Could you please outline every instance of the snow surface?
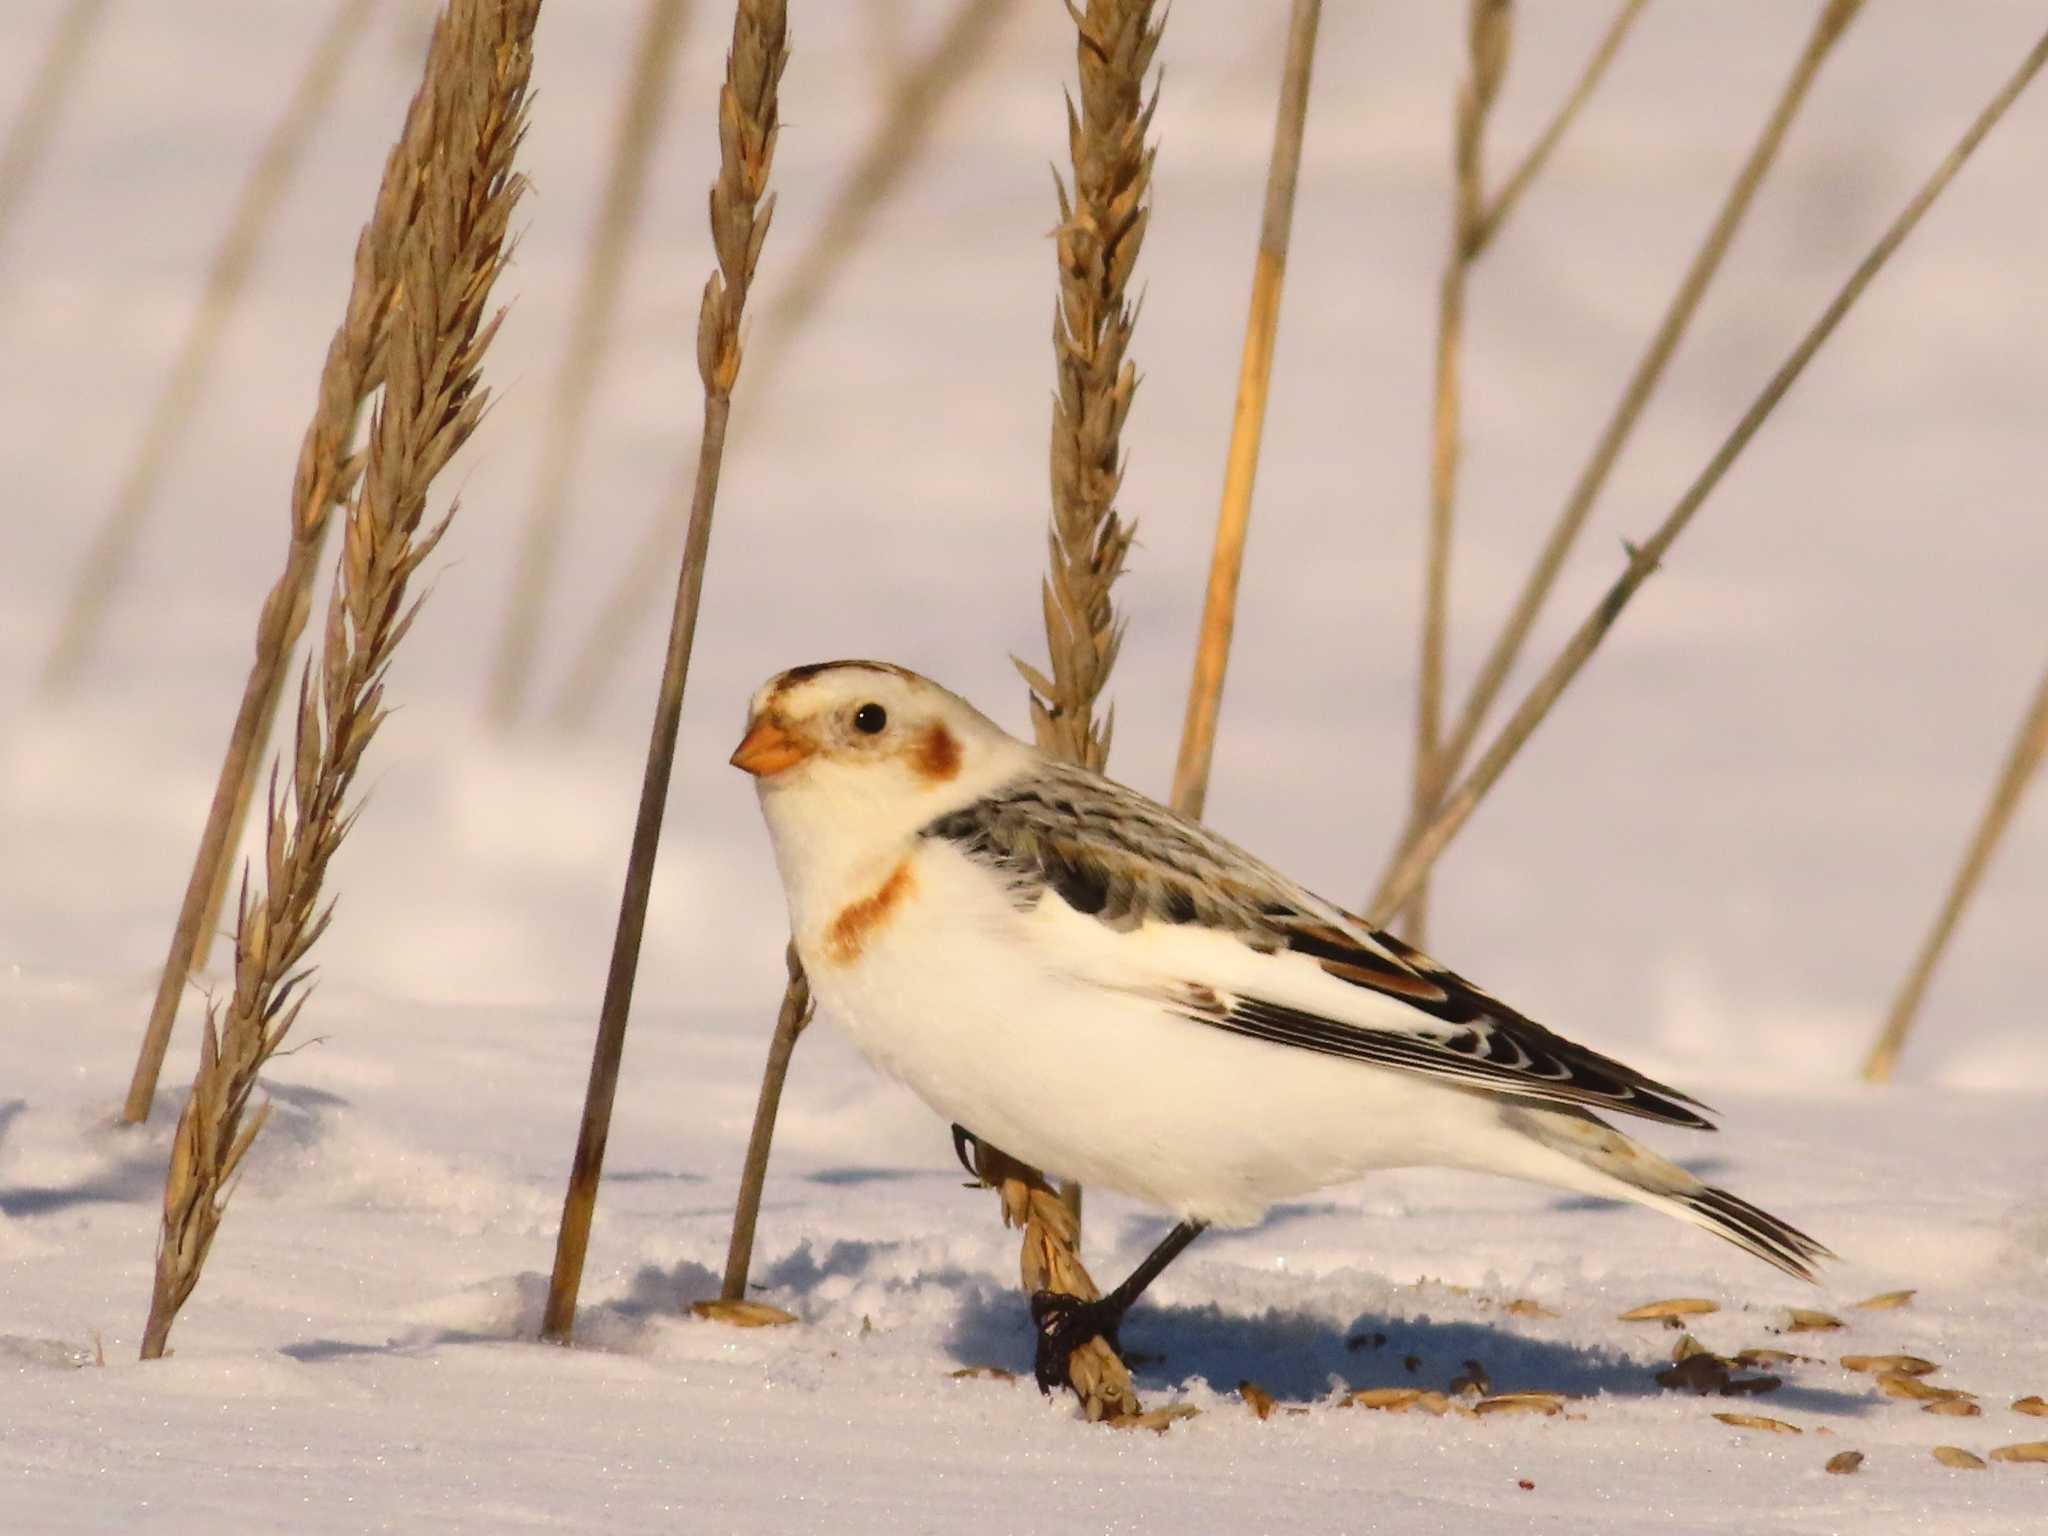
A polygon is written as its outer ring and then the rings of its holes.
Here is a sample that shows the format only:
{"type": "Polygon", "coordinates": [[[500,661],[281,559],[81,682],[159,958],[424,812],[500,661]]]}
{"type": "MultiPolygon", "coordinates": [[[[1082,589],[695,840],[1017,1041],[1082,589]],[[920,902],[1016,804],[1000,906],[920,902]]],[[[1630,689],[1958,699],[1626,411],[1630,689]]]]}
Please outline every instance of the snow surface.
{"type": "MultiPolygon", "coordinates": [[[[1928,1456],[2048,1436],[2005,1406],[2048,1389],[2048,826],[2038,795],[2014,828],[1932,994],[1898,1085],[1858,1086],[1851,1070],[1916,942],[2043,659],[2048,97],[2024,101],[1845,325],[1443,866],[1432,946],[1539,1018],[1699,1093],[1723,1111],[1724,1135],[1658,1141],[1845,1256],[1818,1294],[1650,1215],[1501,1183],[1416,1172],[1332,1192],[1250,1232],[1207,1237],[1161,1281],[1127,1337],[1147,1400],[1208,1410],[1168,1435],[1090,1430],[1026,1386],[948,1373],[1028,1361],[1013,1243],[986,1196],[961,1190],[943,1127],[829,1030],[804,1043],[778,1141],[755,1278],[800,1327],[742,1334],[680,1310],[714,1287],[780,968],[781,904],[747,786],[723,764],[746,693],[761,675],[849,653],[897,659],[940,677],[1020,725],[1008,655],[1040,652],[1048,163],[1060,154],[1067,25],[1052,4],[1030,4],[778,376],[743,382],[668,834],[575,1348],[533,1343],[603,974],[660,636],[636,636],[591,731],[573,737],[480,724],[480,689],[639,6],[554,4],[540,46],[531,203],[492,360],[500,403],[456,476],[463,504],[374,756],[372,803],[336,867],[337,916],[301,1047],[271,1074],[277,1111],[174,1338],[175,1358],[134,1364],[174,1101],[193,1062],[188,1019],[151,1124],[110,1126],[281,543],[285,492],[349,249],[410,86],[417,34],[389,18],[356,60],[165,489],[86,687],[55,705],[32,682],[64,591],[188,316],[221,222],[326,7],[263,0],[116,7],[47,162],[0,247],[0,1529],[2036,1530],[2048,1512],[2048,1468],[1947,1471],[1928,1456]],[[1762,1400],[1660,1392],[1650,1378],[1676,1337],[1615,1314],[1669,1295],[1708,1295],[1725,1308],[1693,1330],[1715,1349],[1777,1345],[1818,1357],[1762,1400]],[[1498,1386],[1576,1394],[1570,1418],[1475,1421],[1326,1407],[1338,1385],[1440,1386],[1478,1358],[1498,1386]],[[1844,1352],[1910,1351],[1939,1361],[1982,1418],[1945,1419],[1882,1398],[1832,1361],[1844,1352]],[[1773,1336],[1788,1304],[1839,1311],[1837,1335],[1773,1336]],[[1260,1423],[1235,1399],[1248,1378],[1309,1408],[1260,1423]],[[1803,1426],[1800,1438],[1730,1429],[1709,1414],[1760,1410],[1803,1426]],[[1847,1304],[1898,1285],[1919,1288],[1897,1312],[1847,1304]],[[1837,1450],[1868,1454],[1854,1476],[1827,1476],[1837,1450]]],[[[1337,898],[1364,890],[1399,819],[1405,785],[1434,283],[1443,245],[1455,6],[1330,7],[1211,819],[1337,898]]],[[[1470,668],[1808,25],[1809,6],[1656,6],[1474,287],[1455,663],[1470,668]]],[[[1691,475],[1859,254],[2032,39],[2036,8],[1872,6],[1829,66],[1713,297],[1612,486],[1533,653],[1542,656],[1691,475]]],[[[1283,10],[1180,5],[1170,25],[1127,498],[1141,541],[1118,675],[1118,769],[1163,790],[1201,588],[1269,132],[1283,10]]],[[[690,342],[724,15],[700,6],[555,601],[548,687],[696,435],[690,342]]],[[[764,304],[874,116],[890,6],[799,7],[764,304]]],[[[1566,85],[1609,13],[1605,3],[1531,9],[1518,35],[1495,161],[1506,164],[1566,85]]],[[[0,107],[18,101],[60,0],[0,7],[0,107]]],[[[1115,1276],[1161,1230],[1136,1207],[1091,1198],[1089,1256],[1115,1276]]]]}

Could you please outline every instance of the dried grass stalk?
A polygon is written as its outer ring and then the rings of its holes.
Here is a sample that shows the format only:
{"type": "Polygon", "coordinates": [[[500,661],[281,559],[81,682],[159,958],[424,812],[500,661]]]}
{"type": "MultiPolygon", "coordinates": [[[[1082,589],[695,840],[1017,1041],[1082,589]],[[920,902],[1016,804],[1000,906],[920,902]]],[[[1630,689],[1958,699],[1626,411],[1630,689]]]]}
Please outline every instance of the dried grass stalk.
{"type": "Polygon", "coordinates": [[[808,982],[792,941],[786,950],[787,984],[770,1045],[741,1178],[720,1298],[731,1303],[745,1296],[760,1205],[782,1091],[796,1043],[812,1018],[814,1006],[808,982]]]}
{"type": "Polygon", "coordinates": [[[1304,134],[1309,85],[1321,7],[1320,0],[1292,0],[1275,133],[1220,511],[1172,795],[1174,808],[1198,819],[1204,808],[1230,648],[1268,392],[1304,134]]]}
{"type": "Polygon", "coordinates": [[[170,458],[189,426],[261,244],[296,173],[312,133],[324,117],[353,48],[366,33],[376,0],[339,0],[279,120],[261,148],[209,268],[196,315],[120,481],[113,505],[88,549],[43,670],[41,685],[46,695],[60,694],[73,684],[103,626],[109,603],[125,572],[170,458]]]}
{"type": "Polygon", "coordinates": [[[1544,167],[1597,88],[1648,0],[1624,0],[1573,88],[1521,160],[1489,202],[1473,233],[1474,255],[1484,252],[1524,193],[1544,167]]]}
{"type": "MultiPolygon", "coordinates": [[[[1435,760],[1432,780],[1415,803],[1396,858],[1432,816],[1446,788],[1461,769],[1563,566],[1624,448],[1706,294],[1825,59],[1860,8],[1863,0],[1827,0],[1788,80],[1735,179],[1557,517],[1435,760]]],[[[1482,244],[1492,229],[1483,223],[1479,233],[1482,244]]]]}
{"type": "MultiPolygon", "coordinates": [[[[1512,20],[1511,0],[1470,0],[1467,30],[1468,66],[1457,93],[1454,120],[1454,197],[1450,250],[1440,284],[1432,418],[1430,479],[1412,788],[1413,817],[1424,818],[1437,793],[1443,689],[1447,644],[1449,575],[1460,452],[1462,339],[1469,272],[1478,255],[1485,212],[1482,154],[1484,128],[1503,81],[1510,51],[1512,20]]],[[[1426,930],[1427,889],[1419,882],[1406,905],[1405,926],[1409,939],[1421,944],[1426,930]]]]}
{"type": "Polygon", "coordinates": [[[698,462],[667,647],[576,1152],[568,1183],[542,1335],[562,1344],[570,1340],[616,1088],[691,656],[734,385],[742,363],[741,318],[774,209],[767,187],[779,125],[779,84],[789,51],[785,0],[738,0],[718,115],[721,161],[709,198],[709,220],[717,265],[703,291],[697,336],[697,358],[705,399],[698,462]]]}
{"type": "Polygon", "coordinates": [[[54,28],[49,44],[30,78],[29,88],[0,148],[0,242],[4,240],[14,212],[46,150],[56,122],[82,68],[99,23],[107,7],[107,0],[72,0],[54,28]]]}
{"type": "Polygon", "coordinates": [[[237,926],[235,988],[223,1012],[209,1013],[197,1075],[174,1138],[143,1359],[160,1357],[176,1313],[197,1282],[235,1176],[265,1116],[246,1114],[260,1071],[294,1024],[307,998],[309,952],[331,919],[333,903],[320,904],[327,864],[359,814],[346,803],[363,755],[382,723],[388,667],[419,606],[406,598],[410,579],[448,524],[421,531],[429,485],[478,424],[487,402],[479,371],[499,318],[485,318],[490,292],[504,258],[508,221],[524,185],[511,166],[524,130],[532,35],[540,0],[451,0],[434,37],[406,131],[417,152],[392,160],[421,172],[411,215],[398,234],[382,399],[371,423],[364,471],[350,503],[319,665],[301,676],[292,761],[273,768],[263,890],[243,889],[237,926]]]}
{"type": "MultiPolygon", "coordinates": [[[[1111,598],[1134,532],[1115,507],[1123,474],[1121,431],[1137,386],[1136,366],[1126,357],[1137,314],[1128,289],[1147,227],[1153,150],[1145,142],[1158,94],[1147,97],[1147,79],[1163,28],[1150,0],[1090,0],[1067,7],[1076,27],[1080,101],[1066,100],[1072,186],[1055,177],[1060,219],[1054,234],[1058,284],[1052,335],[1056,377],[1050,452],[1049,574],[1041,585],[1050,674],[1015,661],[1027,683],[1037,745],[1054,756],[1099,770],[1106,763],[1113,730],[1113,711],[1095,714],[1120,644],[1123,627],[1111,598]]],[[[1060,1197],[1037,1170],[988,1148],[1007,1223],[1025,1227],[1021,1269],[1025,1286],[1095,1300],[1101,1294],[1078,1257],[1079,1190],[1060,1197]]],[[[1092,1421],[1138,1411],[1128,1371],[1106,1341],[1096,1337],[1072,1353],[1069,1378],[1092,1421]]]]}
{"type": "MultiPolygon", "coordinates": [[[[929,140],[946,103],[972,80],[1017,0],[959,0],[955,10],[927,51],[896,71],[890,97],[851,174],[836,194],[757,325],[750,366],[757,389],[765,389],[868,234],[876,213],[891,198],[929,140]]],[[[688,512],[687,487],[680,487],[649,521],[571,663],[549,715],[561,729],[581,729],[607,691],[635,630],[657,599],[664,554],[673,544],[688,512]]],[[[745,416],[735,429],[744,435],[745,416]]]]}
{"type": "MultiPolygon", "coordinates": [[[[528,692],[593,393],[608,352],[626,258],[644,206],[647,173],[657,132],[665,115],[680,41],[690,8],[685,0],[649,0],[633,50],[634,67],[617,125],[595,232],[590,242],[554,392],[535,490],[515,567],[511,600],[489,687],[490,712],[500,725],[510,724],[521,712],[528,692]]],[[[666,540],[647,562],[649,574],[659,570],[666,540]]]]}
{"type": "Polygon", "coordinates": [[[404,129],[387,157],[373,212],[357,239],[348,304],[323,361],[313,414],[301,444],[288,511],[288,544],[284,569],[263,603],[255,631],[255,657],[237,710],[123,1110],[128,1124],[146,1120],[188,974],[215,913],[260,759],[284,686],[290,656],[308,617],[312,583],[333,507],[348,500],[356,488],[363,457],[351,451],[363,405],[383,382],[385,345],[399,274],[399,247],[406,230],[421,220],[435,126],[424,85],[409,110],[404,129]]]}
{"type": "Polygon", "coordinates": [[[2032,778],[2048,753],[2048,672],[2044,674],[2011,747],[1989,801],[1932,926],[1896,996],[1886,1020],[1862,1067],[1866,1081],[1889,1081],[1934,972],[2032,778]]]}
{"type": "Polygon", "coordinates": [[[1836,327],[2048,58],[2048,35],[2041,37],[1940,164],[1908,202],[1783,363],[1650,539],[1632,550],[1627,567],[1566,644],[1465,779],[1443,801],[1433,819],[1385,876],[1367,911],[1373,922],[1386,922],[1401,906],[1598,646],[1619,615],[1836,327]]]}

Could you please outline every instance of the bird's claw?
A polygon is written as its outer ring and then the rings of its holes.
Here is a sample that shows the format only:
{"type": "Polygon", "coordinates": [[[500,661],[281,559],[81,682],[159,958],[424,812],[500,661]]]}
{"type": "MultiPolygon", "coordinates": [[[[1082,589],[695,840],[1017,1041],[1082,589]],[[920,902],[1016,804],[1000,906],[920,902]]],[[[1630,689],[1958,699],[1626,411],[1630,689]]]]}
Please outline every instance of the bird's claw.
{"type": "Polygon", "coordinates": [[[1072,1354],[1093,1338],[1102,1337],[1114,1351],[1118,1346],[1118,1331],[1123,1311],[1104,1300],[1088,1301],[1066,1294],[1042,1290],[1033,1294],[1030,1306],[1036,1337],[1034,1375],[1041,1392],[1049,1395],[1062,1388],[1075,1389],[1070,1375],[1072,1354]]]}

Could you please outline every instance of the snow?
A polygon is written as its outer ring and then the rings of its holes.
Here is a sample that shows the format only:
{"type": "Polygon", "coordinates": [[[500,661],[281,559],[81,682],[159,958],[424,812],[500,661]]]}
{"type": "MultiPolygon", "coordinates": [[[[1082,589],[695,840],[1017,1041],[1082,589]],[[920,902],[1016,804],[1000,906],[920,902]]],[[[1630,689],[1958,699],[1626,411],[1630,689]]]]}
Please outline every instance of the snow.
{"type": "MultiPolygon", "coordinates": [[[[537,183],[490,372],[501,401],[455,476],[461,508],[372,760],[370,809],[334,867],[341,903],[300,1047],[271,1073],[275,1114],[174,1338],[175,1357],[135,1362],[172,1111],[193,1063],[190,1020],[174,1042],[161,1106],[136,1132],[111,1125],[282,529],[285,490],[354,234],[411,82],[411,37],[389,18],[356,60],[260,268],[84,687],[54,704],[33,679],[72,574],[188,315],[248,155],[321,24],[320,6],[118,7],[0,253],[0,1525],[25,1530],[2033,1530],[2048,1507],[2040,1466],[1951,1472],[1929,1456],[1938,1442],[1981,1452],[2048,1432],[2006,1406],[2048,1388],[2048,812],[2023,810],[1929,999],[1900,1082],[1872,1091],[1852,1079],[2043,662],[2048,99],[2023,100],[1843,328],[1445,862],[1432,947],[1565,1033],[1699,1093],[1722,1112],[1723,1134],[1655,1139],[1717,1180],[1813,1232],[1844,1255],[1818,1294],[1674,1224],[1513,1185],[1423,1171],[1386,1176],[1209,1236],[1161,1280],[1127,1328],[1147,1402],[1204,1409],[1161,1437],[1080,1424],[1069,1406],[1000,1380],[952,1377],[1029,1360],[1014,1238],[962,1187],[942,1125],[817,1028],[797,1054],[754,1267],[799,1327],[741,1333],[687,1316],[714,1288],[780,969],[780,899],[747,785],[723,765],[750,687],[788,664],[876,653],[931,672],[1021,726],[1007,655],[1040,652],[1035,575],[1044,513],[1048,163],[1062,151],[1056,84],[1072,70],[1058,8],[1028,4],[1008,23],[995,63],[775,376],[743,381],[655,905],[579,1325],[567,1352],[534,1343],[626,845],[660,637],[651,620],[583,735],[483,725],[479,701],[637,7],[626,0],[551,7],[529,165],[537,183]],[[1723,1304],[1691,1330],[1711,1349],[1796,1349],[1774,1395],[1709,1401],[1656,1388],[1677,1335],[1615,1315],[1640,1301],[1706,1295],[1723,1304]],[[1427,1418],[1332,1406],[1338,1386],[1446,1383],[1477,1358],[1497,1387],[1573,1394],[1566,1418],[1427,1418]],[[1982,1418],[1929,1417],[1839,1367],[1842,1354],[1908,1351],[1938,1361],[1982,1418]],[[1790,1305],[1822,1306],[1850,1325],[1836,1334],[1776,1335],[1790,1305]],[[1258,1421],[1236,1399],[1247,1379],[1310,1412],[1258,1421]],[[1799,1438],[1716,1423],[1712,1412],[1758,1411],[1802,1426],[1799,1438]],[[1901,1311],[1857,1311],[1856,1299],[1915,1287],[1901,1311]],[[1868,1455],[1860,1472],[1829,1476],[1837,1450],[1868,1455]]],[[[1434,279],[1443,242],[1454,7],[1330,7],[1211,819],[1333,897],[1368,884],[1404,803],[1434,279]]],[[[1454,578],[1460,687],[1809,23],[1805,7],[1653,7],[1582,125],[1475,279],[1459,562],[1454,578]]],[[[1618,474],[1531,653],[1546,656],[1664,510],[1849,267],[2032,39],[2030,7],[1870,7],[1828,66],[1726,272],[1618,474]]],[[[1163,790],[1178,724],[1234,376],[1282,16],[1179,7],[1167,48],[1127,503],[1140,519],[1114,761],[1141,788],[1163,790]]],[[[689,341],[708,246],[700,226],[723,16],[699,6],[560,591],[542,697],[696,439],[689,341]]],[[[880,74],[868,6],[800,7],[765,304],[873,117],[880,74]]],[[[1493,159],[1509,163],[1606,22],[1595,4],[1522,18],[1493,159]]],[[[1160,1234],[1153,1214],[1091,1196],[1088,1259],[1113,1277],[1160,1234]]],[[[18,101],[59,0],[0,11],[0,104],[18,101]]]]}

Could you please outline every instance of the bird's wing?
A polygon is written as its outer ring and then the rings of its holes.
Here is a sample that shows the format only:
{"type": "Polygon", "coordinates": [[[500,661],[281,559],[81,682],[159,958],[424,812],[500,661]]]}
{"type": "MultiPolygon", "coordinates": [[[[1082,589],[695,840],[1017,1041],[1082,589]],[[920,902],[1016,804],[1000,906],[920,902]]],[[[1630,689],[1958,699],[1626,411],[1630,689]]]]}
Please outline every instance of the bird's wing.
{"type": "Polygon", "coordinates": [[[1545,1029],[1413,948],[1321,899],[1204,828],[1135,792],[1083,770],[1049,764],[923,829],[1005,879],[1019,908],[1050,899],[1133,938],[1150,923],[1190,930],[1168,948],[1177,959],[1168,982],[1146,981],[1164,1004],[1193,1021],[1273,1043],[1416,1073],[1491,1092],[1594,1107],[1702,1129],[1713,1127],[1690,1107],[1699,1101],[1545,1029]]]}

